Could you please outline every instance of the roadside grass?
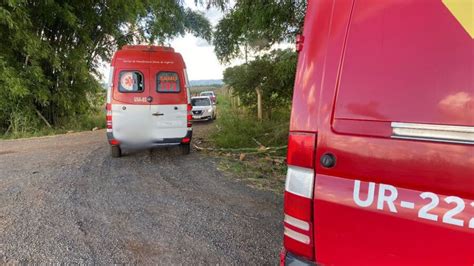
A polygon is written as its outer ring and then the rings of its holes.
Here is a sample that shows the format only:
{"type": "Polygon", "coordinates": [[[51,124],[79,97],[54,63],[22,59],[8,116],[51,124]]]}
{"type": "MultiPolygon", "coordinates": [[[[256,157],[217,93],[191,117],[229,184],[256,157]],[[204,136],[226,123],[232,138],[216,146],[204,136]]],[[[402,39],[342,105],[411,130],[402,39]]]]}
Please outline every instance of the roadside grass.
{"type": "Polygon", "coordinates": [[[45,126],[38,128],[31,128],[26,130],[16,131],[12,131],[6,134],[1,134],[0,139],[14,139],[34,137],[47,136],[51,135],[64,134],[70,132],[86,131],[96,129],[94,128],[101,129],[105,128],[106,124],[105,117],[105,111],[99,110],[89,114],[78,115],[64,122],[59,126],[50,128],[45,126]]]}
{"type": "Polygon", "coordinates": [[[288,136],[289,120],[290,110],[277,110],[273,112],[271,119],[260,121],[257,120],[256,115],[241,107],[235,107],[231,106],[229,96],[220,96],[218,99],[218,110],[217,129],[212,136],[212,140],[217,148],[248,148],[253,147],[258,148],[260,143],[264,146],[269,147],[286,145],[288,136]]]}
{"type": "Polygon", "coordinates": [[[218,117],[216,121],[216,129],[210,135],[209,143],[212,147],[222,149],[217,152],[221,158],[219,169],[233,173],[240,178],[249,182],[250,186],[260,189],[273,191],[279,193],[283,192],[284,188],[285,176],[287,168],[285,162],[289,123],[290,110],[283,108],[272,113],[271,119],[258,121],[255,114],[244,108],[232,106],[230,97],[226,95],[218,95],[218,117]],[[254,148],[255,151],[238,151],[242,148],[254,148]],[[273,150],[265,150],[264,147],[278,147],[281,149],[273,150]]]}

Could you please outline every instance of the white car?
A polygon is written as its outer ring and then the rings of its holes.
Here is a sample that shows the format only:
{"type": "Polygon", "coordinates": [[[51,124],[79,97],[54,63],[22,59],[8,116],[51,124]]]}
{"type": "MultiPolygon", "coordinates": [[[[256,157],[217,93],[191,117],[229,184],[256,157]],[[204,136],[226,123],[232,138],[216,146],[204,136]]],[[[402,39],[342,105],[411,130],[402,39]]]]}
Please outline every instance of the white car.
{"type": "Polygon", "coordinates": [[[200,95],[201,96],[206,96],[210,97],[211,101],[215,104],[217,103],[217,98],[214,92],[212,91],[203,91],[205,92],[201,92],[200,95]]]}
{"type": "Polygon", "coordinates": [[[193,120],[212,120],[216,119],[216,107],[209,96],[200,96],[196,97],[192,97],[191,99],[192,109],[192,114],[193,120]]]}

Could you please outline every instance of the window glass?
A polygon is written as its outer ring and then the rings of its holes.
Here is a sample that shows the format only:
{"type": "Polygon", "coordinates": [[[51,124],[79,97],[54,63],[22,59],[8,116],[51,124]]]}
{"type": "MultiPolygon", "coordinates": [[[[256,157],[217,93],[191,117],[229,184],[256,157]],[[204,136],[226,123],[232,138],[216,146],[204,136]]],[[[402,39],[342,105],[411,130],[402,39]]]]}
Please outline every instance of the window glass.
{"type": "Polygon", "coordinates": [[[189,87],[190,89],[189,78],[187,72],[187,71],[188,70],[184,69],[185,86],[187,97],[188,103],[189,103],[191,98],[190,94],[190,90],[189,87]]]}
{"type": "Polygon", "coordinates": [[[161,72],[157,74],[156,79],[156,83],[157,89],[156,87],[157,92],[163,92],[170,93],[168,92],[175,93],[180,92],[180,86],[178,74],[174,72],[161,72]]]}
{"type": "Polygon", "coordinates": [[[190,101],[192,102],[192,106],[209,106],[211,105],[209,99],[207,98],[194,98],[190,101]]]}
{"type": "Polygon", "coordinates": [[[119,77],[119,91],[124,93],[131,92],[142,92],[144,89],[144,81],[142,73],[138,71],[121,71],[119,77]]]}

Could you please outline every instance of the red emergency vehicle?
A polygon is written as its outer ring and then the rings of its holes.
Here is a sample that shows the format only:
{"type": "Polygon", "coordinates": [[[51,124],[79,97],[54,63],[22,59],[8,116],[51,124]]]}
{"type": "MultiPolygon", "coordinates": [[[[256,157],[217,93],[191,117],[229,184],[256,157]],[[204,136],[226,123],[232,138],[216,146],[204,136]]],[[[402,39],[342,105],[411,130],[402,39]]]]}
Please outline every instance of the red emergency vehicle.
{"type": "Polygon", "coordinates": [[[114,54],[111,64],[107,97],[107,135],[113,157],[119,157],[123,148],[149,148],[161,146],[179,145],[185,155],[190,152],[190,143],[192,135],[191,108],[185,63],[181,55],[169,47],[136,45],[134,46],[125,46],[114,54]]]}
{"type": "Polygon", "coordinates": [[[298,40],[299,57],[294,91],[288,148],[288,169],[284,199],[284,247],[280,259],[283,265],[311,264],[332,265],[474,265],[474,13],[474,1],[468,0],[309,0],[303,34],[298,40]]]}

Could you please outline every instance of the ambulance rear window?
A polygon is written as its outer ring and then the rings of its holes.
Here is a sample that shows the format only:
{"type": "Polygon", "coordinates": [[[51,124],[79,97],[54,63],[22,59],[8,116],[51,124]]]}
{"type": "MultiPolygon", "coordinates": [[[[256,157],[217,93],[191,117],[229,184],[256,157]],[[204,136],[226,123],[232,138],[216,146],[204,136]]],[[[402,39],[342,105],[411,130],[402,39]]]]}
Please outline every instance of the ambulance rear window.
{"type": "Polygon", "coordinates": [[[119,91],[125,93],[131,93],[142,92],[144,89],[144,83],[143,74],[138,71],[121,71],[119,77],[119,91]]]}
{"type": "Polygon", "coordinates": [[[157,92],[170,93],[176,93],[180,92],[180,84],[178,74],[174,72],[161,72],[157,74],[156,79],[157,92]]]}

